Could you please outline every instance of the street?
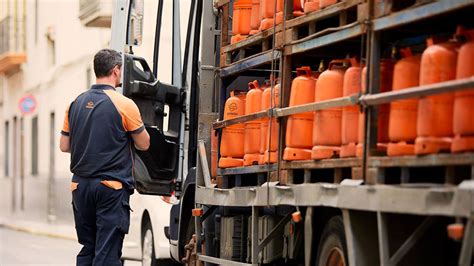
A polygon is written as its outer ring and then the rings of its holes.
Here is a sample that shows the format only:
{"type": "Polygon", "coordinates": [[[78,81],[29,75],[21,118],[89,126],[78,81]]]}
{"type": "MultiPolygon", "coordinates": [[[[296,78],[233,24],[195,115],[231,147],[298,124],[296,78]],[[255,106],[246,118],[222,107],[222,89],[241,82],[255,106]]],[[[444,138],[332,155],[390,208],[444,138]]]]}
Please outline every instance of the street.
{"type": "MultiPolygon", "coordinates": [[[[75,265],[75,257],[80,248],[80,245],[74,241],[64,239],[41,236],[23,232],[16,231],[0,227],[0,266],[18,266],[35,265],[64,266],[75,265]]],[[[138,262],[132,262],[126,261],[125,266],[135,266],[142,264],[138,262]]]]}

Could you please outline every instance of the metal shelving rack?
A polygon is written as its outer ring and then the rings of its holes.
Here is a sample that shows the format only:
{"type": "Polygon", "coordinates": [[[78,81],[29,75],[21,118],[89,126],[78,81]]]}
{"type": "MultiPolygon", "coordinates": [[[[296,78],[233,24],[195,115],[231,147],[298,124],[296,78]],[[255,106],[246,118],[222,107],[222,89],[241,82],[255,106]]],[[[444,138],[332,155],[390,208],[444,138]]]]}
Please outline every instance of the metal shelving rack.
{"type": "MultiPolygon", "coordinates": [[[[252,209],[252,245],[251,252],[252,264],[229,261],[198,254],[199,260],[229,265],[258,265],[258,253],[273,235],[269,235],[264,241],[258,243],[258,214],[261,207],[282,205],[307,207],[307,212],[312,212],[314,207],[325,206],[341,209],[344,221],[350,265],[366,265],[374,262],[367,261],[367,248],[356,241],[362,234],[373,242],[372,250],[379,250],[379,265],[395,265],[413,246],[430,224],[432,216],[447,216],[467,219],[460,257],[459,265],[469,265],[474,239],[474,206],[473,202],[474,184],[473,180],[465,180],[458,185],[423,186],[379,184],[372,170],[377,167],[442,165],[446,166],[471,165],[471,179],[474,179],[474,153],[458,154],[443,154],[424,156],[383,157],[376,154],[377,116],[374,106],[398,100],[455,91],[474,87],[474,77],[402,90],[379,93],[378,68],[381,51],[381,33],[394,28],[422,21],[466,8],[474,8],[473,0],[440,0],[422,4],[376,18],[369,13],[365,19],[351,23],[325,34],[312,33],[298,41],[291,41],[292,28],[338,12],[348,7],[364,3],[368,5],[368,10],[374,9],[374,1],[364,1],[350,0],[341,2],[330,8],[302,17],[291,19],[292,3],[287,0],[285,4],[285,22],[271,31],[271,35],[278,37],[274,47],[232,63],[221,61],[220,76],[222,87],[219,95],[225,95],[226,81],[240,74],[250,72],[254,68],[278,62],[281,85],[281,107],[233,119],[213,122],[213,129],[219,129],[230,125],[265,117],[276,117],[280,120],[279,147],[279,160],[276,164],[226,169],[217,169],[220,176],[254,173],[265,173],[276,172],[279,182],[281,173],[289,169],[301,169],[305,170],[340,167],[360,167],[362,180],[344,180],[339,183],[308,183],[283,185],[277,182],[268,182],[261,186],[226,189],[217,188],[211,184],[208,170],[197,181],[195,201],[198,207],[209,206],[248,207],[252,209]],[[293,66],[292,57],[355,38],[363,38],[367,41],[361,47],[368,63],[368,93],[363,95],[356,95],[288,108],[293,66]],[[286,162],[281,160],[284,146],[286,118],[292,114],[357,104],[364,108],[366,133],[363,158],[337,159],[286,162]],[[395,253],[390,256],[388,249],[387,221],[390,213],[419,215],[427,217],[406,240],[395,253]],[[360,212],[371,212],[369,223],[376,227],[363,233],[367,228],[361,223],[360,212]]],[[[224,52],[242,48],[258,41],[258,35],[240,44],[228,45],[228,28],[229,0],[216,1],[216,7],[221,10],[221,42],[224,52]]],[[[202,217],[196,217],[197,236],[202,237],[202,217]]],[[[206,152],[200,152],[202,165],[207,165],[206,152]]],[[[268,32],[261,35],[268,37],[268,32]]]]}

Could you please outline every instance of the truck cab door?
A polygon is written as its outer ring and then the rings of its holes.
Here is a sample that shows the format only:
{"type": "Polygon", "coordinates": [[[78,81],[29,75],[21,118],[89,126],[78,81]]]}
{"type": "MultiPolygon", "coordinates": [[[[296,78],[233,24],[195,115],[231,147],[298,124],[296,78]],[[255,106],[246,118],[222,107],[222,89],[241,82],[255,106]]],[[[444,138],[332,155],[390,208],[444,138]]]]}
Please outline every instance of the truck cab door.
{"type": "Polygon", "coordinates": [[[124,54],[123,75],[123,94],[133,100],[137,105],[140,111],[146,129],[150,136],[150,147],[148,151],[141,151],[134,149],[134,165],[133,170],[136,188],[139,193],[166,196],[170,196],[175,189],[175,182],[178,174],[179,146],[181,119],[183,114],[183,104],[184,94],[182,89],[175,86],[162,83],[156,79],[144,58],[139,57],[128,54],[124,54]]]}

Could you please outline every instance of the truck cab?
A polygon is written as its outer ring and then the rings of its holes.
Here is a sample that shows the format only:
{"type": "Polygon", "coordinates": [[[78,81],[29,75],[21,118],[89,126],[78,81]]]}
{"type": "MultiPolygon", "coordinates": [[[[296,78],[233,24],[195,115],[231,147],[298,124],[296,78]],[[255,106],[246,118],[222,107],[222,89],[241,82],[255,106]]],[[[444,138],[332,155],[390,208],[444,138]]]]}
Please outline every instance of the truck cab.
{"type": "Polygon", "coordinates": [[[175,1],[170,5],[164,1],[158,1],[156,10],[145,10],[156,14],[154,44],[151,58],[144,58],[132,51],[140,48],[143,31],[143,0],[116,0],[112,20],[112,48],[123,52],[123,94],[133,100],[139,108],[145,126],[150,136],[150,148],[146,152],[134,150],[134,174],[136,190],[141,194],[165,197],[175,199],[171,208],[169,226],[153,230],[165,231],[165,235],[169,238],[171,258],[180,263],[185,254],[184,246],[191,238],[194,232],[194,219],[191,215],[191,211],[194,207],[194,195],[197,158],[197,141],[200,115],[212,117],[212,105],[207,106],[197,103],[201,97],[213,97],[200,94],[200,86],[213,86],[212,77],[215,49],[212,44],[216,44],[216,35],[212,28],[200,27],[204,25],[215,25],[215,17],[212,11],[212,1],[188,1],[191,3],[182,3],[175,1]],[[158,64],[161,46],[163,46],[161,39],[165,14],[169,16],[172,12],[172,56],[171,65],[158,64]],[[172,68],[170,84],[157,79],[160,68],[172,68]],[[187,15],[186,36],[185,40],[181,40],[181,19],[187,15]],[[190,4],[189,14],[180,14],[182,4],[190,4]],[[201,47],[201,39],[209,40],[205,47],[201,47]],[[166,9],[165,4],[172,8],[166,9]]]}

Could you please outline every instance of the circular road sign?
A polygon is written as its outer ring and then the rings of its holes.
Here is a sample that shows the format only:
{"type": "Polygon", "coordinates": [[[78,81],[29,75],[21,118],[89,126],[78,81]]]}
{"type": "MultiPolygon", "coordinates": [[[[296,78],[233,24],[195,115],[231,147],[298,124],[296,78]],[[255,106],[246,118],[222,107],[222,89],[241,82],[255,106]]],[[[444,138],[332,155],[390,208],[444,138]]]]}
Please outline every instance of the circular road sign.
{"type": "Polygon", "coordinates": [[[22,97],[19,102],[19,108],[22,114],[29,114],[34,112],[37,106],[37,102],[34,96],[32,95],[28,95],[23,97],[22,97]]]}

